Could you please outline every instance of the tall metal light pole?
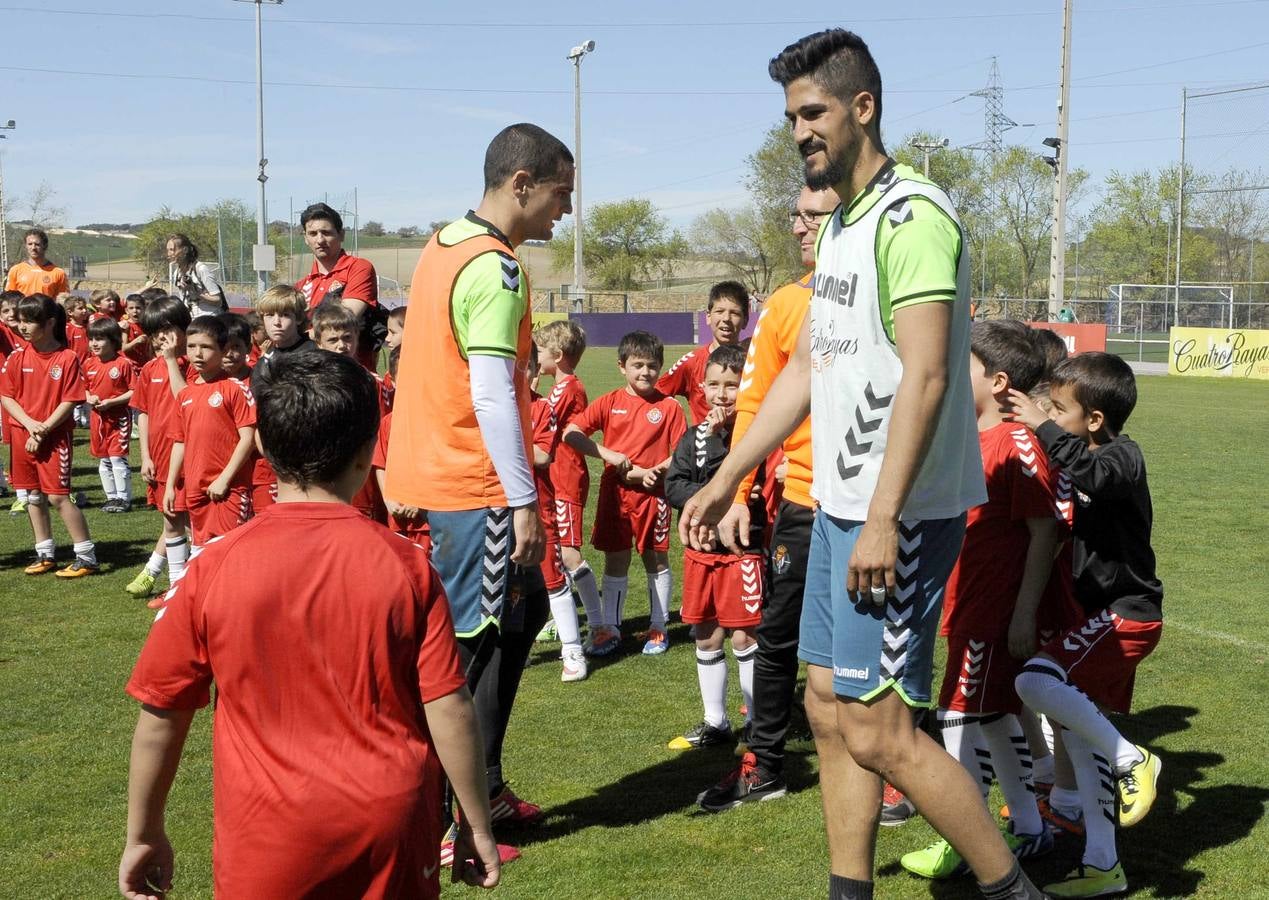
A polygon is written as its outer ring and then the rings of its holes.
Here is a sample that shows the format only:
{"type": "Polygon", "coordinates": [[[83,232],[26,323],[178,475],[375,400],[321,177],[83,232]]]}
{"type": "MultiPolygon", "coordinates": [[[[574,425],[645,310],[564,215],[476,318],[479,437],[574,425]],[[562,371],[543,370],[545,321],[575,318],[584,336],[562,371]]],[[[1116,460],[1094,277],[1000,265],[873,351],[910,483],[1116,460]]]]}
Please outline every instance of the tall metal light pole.
{"type": "Polygon", "coordinates": [[[914,139],[910,142],[913,147],[919,150],[923,153],[923,172],[925,178],[929,179],[929,163],[931,154],[937,150],[946,148],[949,144],[949,138],[944,138],[940,141],[922,141],[914,139]]]}
{"type": "MultiPolygon", "coordinates": [[[[6,276],[9,268],[9,262],[7,250],[7,224],[4,212],[3,179],[2,162],[0,159],[0,280],[6,276]]],[[[9,119],[6,124],[0,126],[0,130],[13,130],[16,126],[15,120],[9,119]]],[[[0,139],[8,138],[6,134],[0,134],[0,139]]]]}
{"type": "Polygon", "coordinates": [[[581,132],[581,90],[580,67],[583,56],[594,51],[596,44],[594,40],[588,40],[571,50],[567,58],[573,62],[575,71],[575,136],[574,159],[575,167],[574,210],[574,252],[573,295],[580,298],[583,290],[583,251],[582,176],[581,132]]]}
{"type": "Polygon", "coordinates": [[[1058,137],[1046,139],[1044,143],[1055,150],[1055,157],[1052,161],[1055,171],[1053,223],[1051,237],[1051,255],[1048,300],[1050,320],[1055,320],[1064,300],[1065,257],[1065,233],[1068,145],[1070,66],[1073,0],[1064,0],[1064,10],[1058,110],[1058,137]]]}
{"type": "Polygon", "coordinates": [[[264,141],[264,104],[262,50],[262,4],[282,5],[283,0],[237,0],[237,2],[251,2],[255,7],[256,69],[257,91],[257,130],[258,170],[257,179],[259,186],[257,217],[257,246],[253,250],[253,266],[256,270],[258,295],[267,289],[267,272],[272,271],[274,266],[267,257],[269,252],[264,249],[267,244],[267,212],[265,188],[267,177],[265,171],[268,161],[265,156],[264,141]]]}

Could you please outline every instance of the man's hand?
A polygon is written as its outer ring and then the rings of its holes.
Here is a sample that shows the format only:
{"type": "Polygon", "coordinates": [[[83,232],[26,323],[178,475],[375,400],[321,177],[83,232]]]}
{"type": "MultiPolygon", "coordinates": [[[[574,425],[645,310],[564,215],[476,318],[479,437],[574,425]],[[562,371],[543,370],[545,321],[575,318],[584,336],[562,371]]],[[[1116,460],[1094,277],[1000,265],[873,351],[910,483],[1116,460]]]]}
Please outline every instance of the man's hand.
{"type": "Polygon", "coordinates": [[[683,544],[698,550],[710,550],[718,536],[716,527],[731,508],[736,488],[735,483],[722,483],[716,476],[698,491],[684,507],[679,520],[680,537],[683,544]]]}
{"type": "Polygon", "coordinates": [[[1008,635],[1008,648],[1011,656],[1019,660],[1026,660],[1034,656],[1038,649],[1038,643],[1036,635],[1036,625],[1034,613],[1029,613],[1023,610],[1016,608],[1011,620],[1008,635]]]}
{"type": "Polygon", "coordinates": [[[1014,420],[1024,425],[1033,431],[1042,424],[1050,419],[1048,414],[1030,399],[1026,393],[1011,388],[1008,398],[1002,403],[1002,409],[1011,415],[1014,420]]]}
{"type": "Polygon", "coordinates": [[[864,523],[857,538],[848,564],[846,589],[855,602],[867,601],[879,606],[883,605],[887,595],[892,595],[896,584],[895,573],[898,545],[898,523],[892,520],[880,520],[869,518],[864,523]]]}
{"type": "Polygon", "coordinates": [[[539,565],[545,556],[546,537],[536,503],[513,509],[513,525],[515,540],[515,547],[511,557],[511,562],[524,567],[539,565]]]}
{"type": "Polygon", "coordinates": [[[157,484],[156,469],[154,462],[148,455],[143,455],[141,461],[139,473],[143,480],[148,484],[152,485],[157,484]]]}
{"type": "Polygon", "coordinates": [[[496,886],[500,879],[501,863],[497,845],[492,835],[487,832],[474,833],[465,820],[460,822],[453,850],[451,881],[488,889],[496,886]]]}
{"type": "Polygon", "coordinates": [[[229,491],[229,484],[223,473],[217,478],[207,487],[206,492],[209,498],[216,501],[221,501],[226,497],[229,491]]]}
{"type": "Polygon", "coordinates": [[[119,866],[118,885],[121,896],[133,900],[162,900],[164,893],[171,888],[174,864],[174,855],[172,847],[165,834],[160,834],[151,840],[143,841],[129,839],[125,845],[119,866]]]}
{"type": "Polygon", "coordinates": [[[751,522],[750,511],[746,505],[733,503],[730,508],[716,526],[718,540],[734,554],[741,555],[748,551],[751,522]]]}

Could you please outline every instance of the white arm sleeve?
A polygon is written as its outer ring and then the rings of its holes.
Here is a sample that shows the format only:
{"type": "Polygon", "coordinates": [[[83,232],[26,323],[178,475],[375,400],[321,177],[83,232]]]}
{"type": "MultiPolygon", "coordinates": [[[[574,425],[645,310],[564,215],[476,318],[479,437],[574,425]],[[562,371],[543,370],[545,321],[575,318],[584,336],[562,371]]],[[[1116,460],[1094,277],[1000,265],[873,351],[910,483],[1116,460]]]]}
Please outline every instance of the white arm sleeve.
{"type": "Polygon", "coordinates": [[[508,506],[514,508],[536,503],[535,484],[525,449],[522,427],[516,402],[513,375],[514,360],[506,357],[472,354],[469,359],[472,402],[482,438],[508,499],[508,506]]]}

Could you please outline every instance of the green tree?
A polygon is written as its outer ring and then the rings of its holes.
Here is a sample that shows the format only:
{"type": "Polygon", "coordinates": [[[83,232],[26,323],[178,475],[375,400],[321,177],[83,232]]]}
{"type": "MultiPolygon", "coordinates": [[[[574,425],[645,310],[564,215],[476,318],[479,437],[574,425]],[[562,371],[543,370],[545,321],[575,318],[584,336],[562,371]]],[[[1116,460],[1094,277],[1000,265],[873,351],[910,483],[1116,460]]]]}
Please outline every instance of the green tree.
{"type": "MultiPolygon", "coordinates": [[[[626,290],[638,287],[641,282],[671,278],[676,260],[687,252],[687,243],[677,232],[671,231],[665,219],[649,200],[631,199],[593,206],[587,213],[583,238],[583,258],[590,286],[626,290]]],[[[573,258],[573,226],[562,228],[550,244],[554,265],[561,270],[571,270],[573,258]]]]}
{"type": "MultiPolygon", "coordinates": [[[[1011,274],[996,281],[1013,295],[1028,298],[1039,292],[1048,276],[1047,262],[1053,217],[1053,170],[1036,154],[1023,146],[1011,146],[996,155],[992,163],[991,175],[995,199],[991,212],[999,223],[1008,244],[1013,263],[1011,274]]],[[[1088,173],[1079,168],[1067,172],[1068,206],[1076,206],[1088,179],[1088,173]]]]}
{"type": "Polygon", "coordinates": [[[385,235],[385,229],[383,223],[375,220],[370,220],[365,223],[361,230],[361,234],[372,237],[381,237],[385,235]]]}
{"type": "Polygon", "coordinates": [[[765,210],[777,209],[786,215],[794,207],[797,198],[805,183],[804,163],[788,125],[781,122],[768,129],[758,149],[746,159],[748,173],[743,181],[758,208],[765,210]]]}
{"type": "MultiPolygon", "coordinates": [[[[148,279],[164,285],[167,279],[166,241],[171,234],[179,232],[187,235],[198,249],[200,260],[212,265],[219,264],[221,280],[226,283],[253,283],[255,278],[252,262],[252,248],[256,241],[255,212],[240,200],[222,200],[212,205],[201,207],[190,213],[179,213],[165,206],[140,231],[134,249],[134,258],[144,266],[148,279]]],[[[274,230],[267,236],[277,253],[277,267],[274,272],[284,271],[288,258],[288,243],[285,231],[274,230]]]]}
{"type": "Polygon", "coordinates": [[[695,221],[690,232],[690,243],[693,254],[724,262],[736,277],[754,292],[766,295],[775,286],[797,277],[802,268],[799,249],[791,234],[786,210],[764,210],[751,204],[736,210],[716,209],[706,212],[695,221]]]}

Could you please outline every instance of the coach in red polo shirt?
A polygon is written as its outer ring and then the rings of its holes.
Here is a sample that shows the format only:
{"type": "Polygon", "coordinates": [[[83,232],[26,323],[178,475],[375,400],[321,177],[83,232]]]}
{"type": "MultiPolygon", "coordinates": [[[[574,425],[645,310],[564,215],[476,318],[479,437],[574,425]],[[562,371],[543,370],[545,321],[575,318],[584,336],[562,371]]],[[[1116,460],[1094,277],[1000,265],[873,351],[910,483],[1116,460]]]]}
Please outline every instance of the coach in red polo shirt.
{"type": "MultiPolygon", "coordinates": [[[[377,276],[373,265],[366,259],[349,255],[343,249],[344,229],[340,214],[325,203],[314,203],[301,212],[300,220],[305,242],[314,256],[314,263],[310,273],[295,284],[305,297],[310,311],[326,300],[337,300],[364,322],[367,308],[378,306],[377,276]]],[[[372,372],[376,369],[376,348],[372,346],[363,326],[358,356],[363,365],[372,372]]]]}

